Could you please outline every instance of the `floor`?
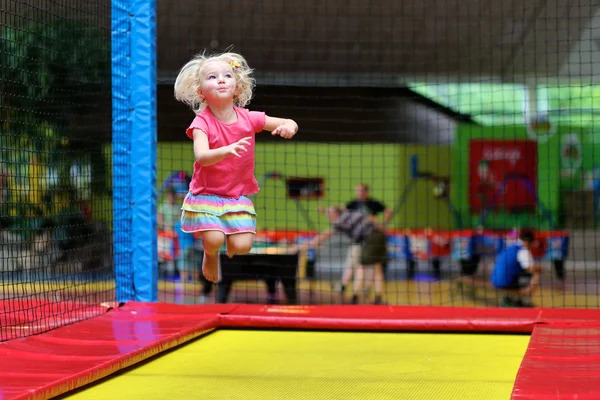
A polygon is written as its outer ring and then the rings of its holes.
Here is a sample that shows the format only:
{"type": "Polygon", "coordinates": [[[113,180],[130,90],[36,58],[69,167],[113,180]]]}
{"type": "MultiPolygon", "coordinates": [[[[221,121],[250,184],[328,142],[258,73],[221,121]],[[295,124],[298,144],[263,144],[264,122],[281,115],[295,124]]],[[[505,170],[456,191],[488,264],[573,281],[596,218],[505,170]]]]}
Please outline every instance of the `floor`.
{"type": "MultiPolygon", "coordinates": [[[[434,280],[426,275],[418,275],[416,280],[393,280],[385,282],[384,303],[391,305],[463,306],[472,307],[480,307],[499,306],[503,294],[492,290],[482,291],[477,301],[454,293],[451,279],[434,280]]],[[[580,272],[569,277],[562,286],[550,272],[543,275],[541,286],[531,299],[536,307],[558,307],[593,308],[600,307],[600,286],[596,277],[584,272],[580,272]]],[[[215,303],[215,291],[214,287],[207,296],[203,296],[203,285],[199,283],[188,283],[160,281],[159,286],[159,301],[184,304],[215,303]]],[[[298,282],[298,304],[342,304],[350,302],[351,292],[343,295],[334,291],[333,287],[336,282],[325,280],[310,281],[305,279],[298,282]]],[[[260,303],[277,302],[285,305],[286,300],[283,294],[283,289],[279,283],[276,299],[269,299],[264,282],[256,281],[239,281],[234,284],[229,303],[260,303]]],[[[369,304],[373,301],[373,294],[370,290],[362,299],[362,303],[369,304]]]]}

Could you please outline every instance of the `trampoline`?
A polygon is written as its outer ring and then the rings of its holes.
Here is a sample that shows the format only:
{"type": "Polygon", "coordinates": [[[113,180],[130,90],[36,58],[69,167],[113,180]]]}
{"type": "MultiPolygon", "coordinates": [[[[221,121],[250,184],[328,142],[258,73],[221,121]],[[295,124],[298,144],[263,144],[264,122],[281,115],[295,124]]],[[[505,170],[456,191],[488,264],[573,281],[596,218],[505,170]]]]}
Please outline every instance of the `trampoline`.
{"type": "Polygon", "coordinates": [[[116,305],[100,316],[22,339],[5,342],[0,348],[0,357],[12,362],[0,364],[0,396],[3,400],[63,398],[82,399],[115,398],[262,398],[309,398],[506,399],[597,398],[600,393],[600,310],[554,309],[498,309],[439,307],[333,306],[282,306],[233,304],[188,306],[159,303],[130,302],[120,307],[116,305]]]}
{"type": "Polygon", "coordinates": [[[234,399],[329,399],[333,398],[354,399],[422,399],[443,398],[466,399],[509,399],[517,371],[529,340],[528,336],[507,335],[410,333],[325,332],[319,331],[220,330],[167,354],[67,398],[72,399],[139,398],[150,399],[187,398],[192,392],[196,398],[209,399],[229,398],[234,399]]]}

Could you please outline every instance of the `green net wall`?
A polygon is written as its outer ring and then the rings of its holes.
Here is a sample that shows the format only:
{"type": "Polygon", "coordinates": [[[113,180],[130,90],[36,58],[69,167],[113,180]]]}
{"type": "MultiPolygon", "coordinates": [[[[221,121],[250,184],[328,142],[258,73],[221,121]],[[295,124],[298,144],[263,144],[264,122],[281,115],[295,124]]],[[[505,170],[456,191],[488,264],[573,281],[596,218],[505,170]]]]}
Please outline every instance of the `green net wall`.
{"type": "Polygon", "coordinates": [[[69,1],[38,2],[9,0],[0,4],[0,340],[25,336],[96,315],[101,312],[100,303],[114,299],[114,281],[112,276],[111,145],[111,118],[110,3],[103,1],[69,1]]]}
{"type": "Polygon", "coordinates": [[[589,1],[513,2],[272,1],[212,2],[175,1],[158,3],[158,172],[164,225],[159,226],[160,299],[183,303],[230,302],[308,304],[372,303],[381,299],[386,304],[503,306],[594,307],[598,305],[597,225],[598,165],[596,122],[598,107],[596,72],[598,22],[596,5],[589,1]],[[252,254],[221,260],[221,280],[216,286],[201,279],[202,245],[199,235],[184,238],[175,225],[194,161],[192,143],[184,133],[195,115],[173,97],[173,83],[178,71],[195,53],[224,51],[230,47],[244,55],[255,70],[257,85],[250,109],[296,120],[301,130],[291,142],[262,133],[256,136],[256,177],[262,189],[253,199],[258,215],[258,230],[252,254]],[[365,192],[356,193],[360,184],[367,184],[369,197],[380,202],[379,222],[387,211],[393,214],[385,228],[389,260],[382,266],[385,278],[382,290],[377,288],[375,268],[366,268],[364,283],[353,288],[356,267],[344,276],[353,242],[339,233],[315,251],[290,257],[289,246],[330,227],[322,208],[347,204],[365,192]],[[518,230],[532,227],[536,240],[530,252],[542,269],[540,285],[530,297],[493,286],[490,279],[497,257],[517,240],[518,230]],[[181,246],[177,254],[172,250],[175,242],[181,246]]]}

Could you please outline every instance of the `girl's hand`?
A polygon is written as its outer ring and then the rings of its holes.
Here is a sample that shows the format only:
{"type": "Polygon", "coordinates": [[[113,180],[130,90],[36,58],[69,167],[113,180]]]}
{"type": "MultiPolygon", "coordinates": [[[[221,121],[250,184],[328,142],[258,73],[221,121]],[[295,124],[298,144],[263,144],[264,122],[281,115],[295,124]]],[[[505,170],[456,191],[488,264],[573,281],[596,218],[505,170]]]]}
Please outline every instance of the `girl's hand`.
{"type": "Polygon", "coordinates": [[[241,156],[238,152],[244,152],[248,151],[247,146],[251,146],[251,144],[249,140],[253,138],[251,137],[244,137],[238,141],[227,146],[226,145],[227,154],[234,155],[238,157],[242,157],[241,156]]]}
{"type": "Polygon", "coordinates": [[[291,139],[297,132],[298,128],[296,124],[294,123],[285,123],[281,125],[280,125],[272,131],[272,135],[278,135],[286,139],[291,139]]]}

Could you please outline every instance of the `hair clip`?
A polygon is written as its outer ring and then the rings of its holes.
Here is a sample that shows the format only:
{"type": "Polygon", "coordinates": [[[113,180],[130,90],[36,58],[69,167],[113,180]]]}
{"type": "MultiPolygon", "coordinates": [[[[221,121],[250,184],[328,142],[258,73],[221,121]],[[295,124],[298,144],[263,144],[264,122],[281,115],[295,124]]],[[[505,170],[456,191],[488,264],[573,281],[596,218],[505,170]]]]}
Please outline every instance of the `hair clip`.
{"type": "Polygon", "coordinates": [[[230,63],[231,67],[234,69],[240,69],[241,67],[240,63],[238,61],[234,60],[233,59],[230,63]]]}

